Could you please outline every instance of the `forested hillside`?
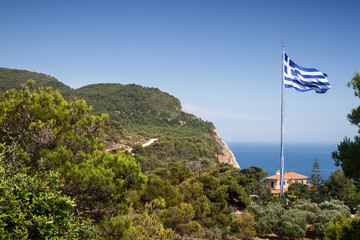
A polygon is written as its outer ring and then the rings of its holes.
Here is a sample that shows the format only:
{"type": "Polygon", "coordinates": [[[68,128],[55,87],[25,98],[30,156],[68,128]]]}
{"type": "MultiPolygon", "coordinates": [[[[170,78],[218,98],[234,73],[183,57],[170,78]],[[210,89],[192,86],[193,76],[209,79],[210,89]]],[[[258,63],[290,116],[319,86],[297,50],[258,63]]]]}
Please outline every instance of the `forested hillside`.
{"type": "Polygon", "coordinates": [[[93,107],[92,114],[99,115],[105,113],[109,115],[110,120],[104,127],[104,131],[100,138],[106,145],[107,149],[124,151],[131,148],[141,148],[141,144],[152,138],[159,139],[151,148],[138,151],[136,156],[145,170],[150,170],[160,166],[165,166],[172,161],[189,162],[201,167],[201,161],[211,165],[217,163],[217,155],[222,153],[222,148],[216,141],[214,137],[214,124],[204,121],[191,114],[183,112],[180,101],[176,98],[155,88],[150,88],[132,84],[127,85],[117,84],[97,84],[85,86],[78,89],[73,89],[60,82],[56,79],[48,75],[22,70],[0,68],[0,89],[4,91],[12,88],[21,89],[21,85],[31,78],[35,83],[34,87],[42,86],[49,87],[59,91],[68,102],[77,99],[84,99],[89,105],[93,107]]]}
{"type": "Polygon", "coordinates": [[[108,113],[111,119],[119,122],[124,126],[131,130],[139,132],[143,131],[155,137],[168,136],[189,136],[211,134],[214,128],[213,124],[201,120],[190,114],[183,112],[180,101],[174,97],[155,88],[150,88],[132,84],[127,85],[115,84],[98,84],[87,86],[74,90],[72,96],[87,100],[88,104],[94,107],[94,114],[108,113]]]}
{"type": "MultiPolygon", "coordinates": [[[[243,171],[230,165],[218,163],[216,155],[221,151],[213,136],[214,125],[181,111],[181,104],[177,99],[157,89],[151,89],[135,85],[105,84],[88,86],[77,90],[66,88],[66,100],[61,94],[62,89],[38,87],[34,80],[21,82],[36,73],[23,72],[11,81],[18,83],[20,87],[0,92],[0,152],[0,192],[2,204],[0,219],[0,231],[9,238],[45,239],[61,236],[70,239],[167,239],[194,238],[205,236],[217,239],[230,234],[229,225],[234,219],[232,211],[246,207],[250,201],[248,195],[266,174],[261,168],[254,168],[243,171]],[[126,140],[157,137],[157,141],[149,147],[128,143],[133,149],[132,153],[121,150],[106,151],[104,141],[114,141],[113,137],[126,140]],[[87,99],[95,107],[90,107],[83,99],[87,99]]],[[[37,79],[48,79],[45,85],[53,86],[59,83],[54,79],[40,75],[37,79]]],[[[4,81],[1,85],[4,90],[8,81],[4,81]]]]}
{"type": "Polygon", "coordinates": [[[67,96],[71,91],[72,89],[68,86],[59,81],[55,78],[49,75],[32,72],[24,70],[12,69],[4,68],[0,68],[0,90],[3,91],[8,90],[13,88],[17,89],[21,89],[21,84],[25,83],[30,79],[34,80],[34,87],[44,86],[45,87],[52,87],[59,90],[63,96],[67,96]]]}

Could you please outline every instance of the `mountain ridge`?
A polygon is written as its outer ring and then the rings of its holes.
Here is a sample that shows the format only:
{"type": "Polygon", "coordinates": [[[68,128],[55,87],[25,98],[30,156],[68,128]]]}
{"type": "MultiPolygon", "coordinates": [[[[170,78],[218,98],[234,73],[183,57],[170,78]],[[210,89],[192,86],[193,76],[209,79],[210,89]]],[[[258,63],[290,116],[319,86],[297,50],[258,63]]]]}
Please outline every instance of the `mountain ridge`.
{"type": "Polygon", "coordinates": [[[144,168],[150,170],[156,167],[165,166],[167,162],[180,161],[190,165],[196,162],[208,161],[212,164],[219,162],[225,162],[235,167],[240,168],[233,154],[226,144],[217,133],[215,126],[210,122],[204,121],[192,114],[183,112],[181,102],[175,97],[156,88],[145,87],[135,84],[105,83],[91,84],[75,89],[71,88],[55,78],[49,75],[24,70],[0,68],[0,91],[5,91],[12,88],[20,89],[22,84],[31,79],[35,81],[35,87],[51,87],[61,93],[67,101],[71,101],[75,98],[85,100],[87,104],[93,106],[93,114],[107,113],[111,120],[104,130],[104,134],[100,139],[105,143],[107,148],[114,151],[118,149],[123,151],[135,145],[139,148],[141,144],[152,138],[158,138],[158,141],[149,146],[137,151],[135,155],[144,168]]]}

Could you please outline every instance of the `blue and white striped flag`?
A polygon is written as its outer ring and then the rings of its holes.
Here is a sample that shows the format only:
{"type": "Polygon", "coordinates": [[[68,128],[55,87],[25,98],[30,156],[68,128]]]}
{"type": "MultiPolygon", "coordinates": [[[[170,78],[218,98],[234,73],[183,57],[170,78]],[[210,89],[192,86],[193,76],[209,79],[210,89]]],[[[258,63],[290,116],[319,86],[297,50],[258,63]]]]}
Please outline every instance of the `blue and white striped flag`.
{"type": "Polygon", "coordinates": [[[288,88],[294,88],[298,91],[303,92],[307,91],[314,90],[318,93],[324,93],[331,88],[330,84],[327,79],[327,75],[314,68],[307,68],[301,67],[295,64],[285,53],[284,56],[284,86],[288,88]]]}

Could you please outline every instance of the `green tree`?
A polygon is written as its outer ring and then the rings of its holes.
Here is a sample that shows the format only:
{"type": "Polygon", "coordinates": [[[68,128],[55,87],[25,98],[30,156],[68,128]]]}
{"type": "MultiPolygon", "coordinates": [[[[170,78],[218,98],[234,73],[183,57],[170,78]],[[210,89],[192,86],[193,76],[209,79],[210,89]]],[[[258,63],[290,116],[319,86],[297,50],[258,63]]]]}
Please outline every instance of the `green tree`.
{"type": "Polygon", "coordinates": [[[279,203],[275,203],[271,202],[264,206],[259,204],[253,203],[248,207],[249,211],[253,212],[255,215],[255,228],[257,233],[263,235],[267,235],[275,232],[278,227],[280,223],[280,218],[284,213],[285,215],[285,210],[283,206],[279,203]]]}
{"type": "Polygon", "coordinates": [[[152,201],[157,198],[161,197],[165,200],[167,208],[168,207],[176,206],[177,205],[184,200],[182,195],[175,186],[173,186],[169,180],[163,181],[159,176],[155,175],[150,175],[149,174],[147,183],[144,190],[142,192],[140,199],[143,204],[145,204],[152,201]]]}
{"type": "Polygon", "coordinates": [[[169,240],[175,239],[175,232],[171,229],[166,229],[163,225],[158,216],[154,214],[150,215],[146,212],[141,214],[136,214],[132,219],[132,225],[130,229],[126,239],[133,240],[154,240],[158,239],[169,240]]]}
{"type": "Polygon", "coordinates": [[[254,214],[253,214],[246,211],[239,216],[235,218],[232,222],[230,226],[230,232],[235,236],[241,239],[247,240],[248,239],[252,239],[254,238],[256,234],[255,227],[255,221],[254,214]]]}
{"type": "Polygon", "coordinates": [[[297,199],[303,199],[301,198],[310,199],[311,197],[311,192],[308,186],[308,185],[296,182],[289,186],[288,192],[285,193],[286,195],[293,194],[295,195],[297,199]]]}
{"type": "Polygon", "coordinates": [[[348,207],[341,201],[337,200],[329,200],[331,201],[326,201],[320,204],[319,203],[320,212],[315,216],[312,227],[315,236],[318,237],[323,238],[325,233],[328,233],[330,228],[329,226],[329,222],[331,221],[335,222],[335,221],[339,220],[340,216],[343,215],[347,217],[351,216],[350,215],[350,211],[348,207]]]}
{"type": "Polygon", "coordinates": [[[310,201],[312,200],[306,199],[298,199],[300,200],[296,200],[292,205],[293,210],[294,209],[298,209],[299,210],[304,214],[307,224],[311,224],[313,223],[316,216],[321,210],[317,203],[313,202],[310,201]]]}
{"type": "Polygon", "coordinates": [[[179,190],[182,195],[185,202],[190,202],[193,200],[199,198],[202,194],[203,196],[203,185],[201,182],[190,179],[185,180],[187,181],[182,182],[179,186],[179,190]]]}
{"type": "MultiPolygon", "coordinates": [[[[101,132],[101,128],[103,124],[109,118],[105,115],[101,116],[102,117],[90,115],[91,107],[88,107],[85,101],[79,100],[70,103],[66,102],[60,93],[49,88],[43,89],[41,87],[32,91],[27,87],[24,86],[19,92],[13,89],[0,94],[0,139],[9,145],[15,142],[29,155],[30,160],[30,165],[34,170],[47,169],[55,169],[59,166],[67,162],[76,163],[82,161],[84,155],[102,148],[97,138],[101,132]]],[[[34,85],[33,81],[28,81],[29,85],[34,85]]]]}
{"type": "Polygon", "coordinates": [[[170,178],[173,185],[177,185],[177,184],[181,183],[187,179],[193,176],[193,174],[190,168],[183,164],[175,163],[170,166],[170,178]]]}
{"type": "Polygon", "coordinates": [[[133,146],[132,153],[137,154],[144,154],[145,152],[145,151],[142,145],[140,144],[136,144],[133,146]]]}
{"type": "Polygon", "coordinates": [[[346,177],[351,178],[359,182],[360,178],[360,173],[358,169],[360,169],[360,136],[355,136],[353,141],[346,137],[338,146],[338,148],[337,152],[332,152],[332,156],[335,161],[335,165],[342,168],[346,177]]]}
{"type": "MultiPolygon", "coordinates": [[[[360,180],[360,136],[355,136],[353,141],[350,140],[350,138],[346,137],[344,139],[338,146],[337,151],[333,152],[332,156],[335,161],[335,165],[342,168],[346,177],[351,178],[358,181],[360,180]]],[[[352,109],[351,113],[347,115],[347,117],[351,124],[355,125],[359,128],[357,133],[360,133],[360,105],[356,108],[352,109]]],[[[354,93],[356,97],[360,97],[360,76],[358,72],[355,72],[355,75],[349,83],[348,81],[348,86],[354,89],[354,93]]]]}
{"type": "Polygon", "coordinates": [[[132,223],[130,218],[126,216],[122,215],[114,215],[112,216],[106,216],[101,222],[98,226],[101,231],[100,232],[100,239],[109,240],[127,239],[128,233],[130,229],[132,223]]]}
{"type": "Polygon", "coordinates": [[[211,213],[210,206],[210,201],[205,195],[201,195],[201,196],[191,201],[192,206],[195,211],[195,219],[202,219],[204,218],[211,213]]]}
{"type": "Polygon", "coordinates": [[[166,227],[172,228],[178,230],[182,230],[184,225],[188,223],[194,219],[195,215],[195,211],[190,204],[185,203],[181,203],[177,206],[171,207],[167,209],[163,210],[162,215],[163,222],[166,227]]]}
{"type": "Polygon", "coordinates": [[[286,210],[284,214],[280,216],[279,223],[275,228],[275,232],[278,236],[282,237],[286,237],[290,239],[296,239],[305,237],[306,229],[306,220],[304,214],[299,210],[295,209],[286,210]]]}
{"type": "Polygon", "coordinates": [[[138,189],[145,181],[144,177],[139,166],[132,157],[120,154],[113,154],[103,151],[97,151],[89,154],[87,161],[76,164],[68,164],[58,171],[64,176],[65,183],[63,187],[65,193],[76,199],[78,205],[77,209],[85,214],[90,216],[96,220],[100,220],[106,215],[125,213],[128,209],[130,203],[127,197],[128,191],[134,189],[138,189]]]}
{"type": "Polygon", "coordinates": [[[191,222],[181,224],[180,223],[178,227],[178,231],[181,235],[182,236],[189,236],[192,238],[197,238],[200,236],[201,232],[201,226],[198,222],[194,221],[189,221],[191,222]]]}
{"type": "Polygon", "coordinates": [[[169,169],[164,168],[158,168],[154,170],[153,173],[154,174],[159,176],[163,181],[171,179],[170,178],[170,174],[168,170],[169,169]]]}
{"type": "Polygon", "coordinates": [[[315,194],[320,195],[320,190],[321,184],[323,181],[322,176],[321,178],[319,163],[317,159],[315,159],[313,166],[312,173],[310,177],[311,185],[312,183],[311,187],[312,191],[316,192],[315,193],[315,194]]]}
{"type": "Polygon", "coordinates": [[[72,209],[76,203],[69,197],[62,194],[61,187],[58,174],[51,171],[46,174],[37,175],[30,172],[22,163],[29,161],[26,154],[14,148],[10,148],[0,145],[0,239],[91,239],[96,237],[96,230],[91,221],[83,219],[76,214],[72,214],[72,209]]]}
{"type": "Polygon", "coordinates": [[[271,201],[272,197],[272,195],[268,184],[266,183],[257,183],[259,184],[255,184],[254,187],[251,192],[251,195],[256,195],[257,197],[254,196],[254,201],[258,201],[263,203],[267,203],[267,202],[271,201]]]}
{"type": "Polygon", "coordinates": [[[183,196],[184,202],[189,203],[190,203],[195,211],[195,219],[201,219],[205,217],[211,213],[210,206],[210,201],[204,194],[203,190],[203,186],[201,182],[188,179],[180,184],[179,186],[179,190],[180,192],[183,196]]]}
{"type": "MultiPolygon", "coordinates": [[[[103,150],[103,145],[98,142],[98,137],[101,132],[101,128],[108,119],[107,115],[99,116],[90,115],[91,107],[87,107],[86,101],[76,100],[70,103],[64,100],[60,93],[49,88],[31,90],[25,86],[19,91],[13,89],[0,94],[0,140],[9,145],[15,144],[29,154],[29,160],[26,165],[30,167],[32,172],[46,172],[51,169],[58,172],[64,184],[62,188],[64,193],[76,200],[76,209],[99,222],[106,215],[125,213],[129,206],[129,202],[126,197],[128,190],[139,188],[145,179],[141,172],[140,167],[133,157],[115,153],[108,153],[103,150]]],[[[31,86],[34,82],[30,81],[27,83],[31,86]]]]}
{"type": "MultiPolygon", "coordinates": [[[[346,229],[350,229],[351,227],[352,219],[350,218],[348,218],[343,215],[341,215],[339,220],[337,221],[330,221],[329,224],[329,230],[326,234],[325,232],[325,240],[337,240],[344,239],[343,237],[344,233],[343,231],[346,227],[346,229]]],[[[351,238],[346,238],[349,239],[356,239],[356,237],[360,237],[360,236],[354,236],[351,238]]]]}
{"type": "Polygon", "coordinates": [[[343,227],[343,234],[340,240],[345,240],[349,239],[356,240],[360,240],[360,218],[354,218],[356,219],[352,219],[350,226],[346,227],[348,226],[343,227]]]}
{"type": "Polygon", "coordinates": [[[264,177],[266,177],[268,174],[268,172],[264,171],[262,168],[254,166],[250,166],[252,167],[246,168],[241,170],[241,173],[245,174],[245,175],[249,180],[252,184],[260,182],[264,177]]]}
{"type": "Polygon", "coordinates": [[[350,179],[346,178],[342,170],[340,168],[335,171],[331,173],[327,182],[326,183],[327,188],[328,192],[329,195],[334,198],[345,202],[350,201],[356,194],[356,188],[355,186],[350,179]]]}

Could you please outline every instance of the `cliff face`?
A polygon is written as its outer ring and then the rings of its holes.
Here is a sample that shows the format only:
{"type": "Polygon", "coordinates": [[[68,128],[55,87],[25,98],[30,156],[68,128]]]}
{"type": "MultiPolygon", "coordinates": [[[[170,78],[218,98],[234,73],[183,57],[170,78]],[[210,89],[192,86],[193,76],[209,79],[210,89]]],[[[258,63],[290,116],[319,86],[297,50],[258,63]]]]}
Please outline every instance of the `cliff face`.
{"type": "Polygon", "coordinates": [[[218,155],[218,159],[220,162],[227,163],[234,166],[236,168],[242,169],[240,167],[240,166],[236,160],[236,159],[233,153],[228,146],[225,141],[221,139],[217,131],[217,129],[214,130],[215,135],[214,136],[217,142],[221,147],[223,154],[224,155],[218,155]]]}

